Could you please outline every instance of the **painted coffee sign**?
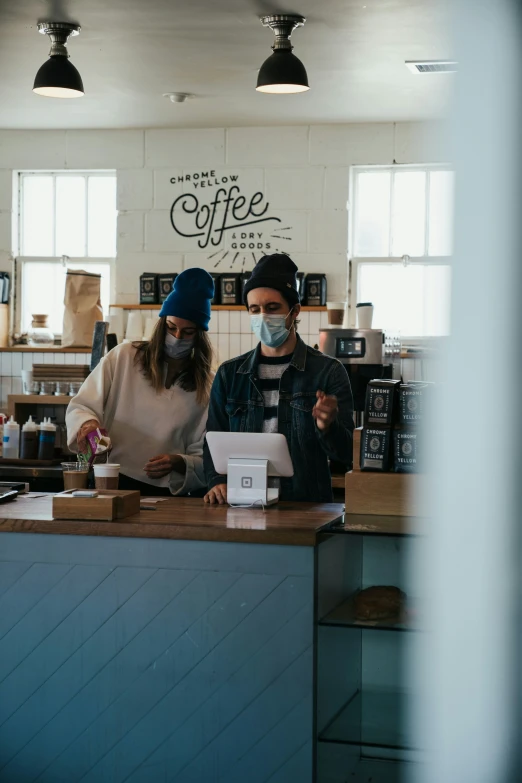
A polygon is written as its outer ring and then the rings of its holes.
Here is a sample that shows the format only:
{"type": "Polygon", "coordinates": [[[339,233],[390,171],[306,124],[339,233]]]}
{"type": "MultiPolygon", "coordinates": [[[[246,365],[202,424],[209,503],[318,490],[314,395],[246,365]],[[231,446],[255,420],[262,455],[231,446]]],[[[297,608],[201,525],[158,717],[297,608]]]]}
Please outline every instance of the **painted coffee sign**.
{"type": "Polygon", "coordinates": [[[170,214],[172,228],[180,236],[194,240],[194,250],[211,250],[220,246],[219,250],[209,253],[208,260],[215,259],[213,268],[222,267],[233,269],[236,265],[242,269],[255,263],[262,255],[275,252],[285,252],[284,245],[292,239],[290,226],[281,226],[282,220],[270,211],[270,205],[261,191],[246,193],[241,190],[240,173],[217,173],[214,169],[174,177],[170,180],[172,185],[182,185],[184,192],[177,196],[172,203],[170,214]],[[222,247],[226,240],[226,249],[222,247]]]}

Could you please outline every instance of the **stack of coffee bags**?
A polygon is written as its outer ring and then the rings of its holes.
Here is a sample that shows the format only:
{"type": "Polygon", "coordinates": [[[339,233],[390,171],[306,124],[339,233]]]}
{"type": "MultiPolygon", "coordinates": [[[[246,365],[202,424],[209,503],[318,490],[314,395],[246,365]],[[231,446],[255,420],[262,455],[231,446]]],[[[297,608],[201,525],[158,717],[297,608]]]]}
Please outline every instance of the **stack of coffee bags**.
{"type": "Polygon", "coordinates": [[[373,380],[368,383],[366,394],[364,425],[361,440],[360,465],[361,471],[370,471],[387,472],[392,470],[393,440],[393,426],[397,423],[399,410],[398,396],[400,381],[392,380],[373,380]]]}
{"type": "Polygon", "coordinates": [[[426,406],[430,396],[433,384],[421,382],[410,382],[399,386],[399,426],[395,429],[393,437],[393,459],[395,472],[404,473],[413,473],[421,471],[423,462],[422,455],[422,437],[423,431],[420,426],[426,419],[426,406]]]}

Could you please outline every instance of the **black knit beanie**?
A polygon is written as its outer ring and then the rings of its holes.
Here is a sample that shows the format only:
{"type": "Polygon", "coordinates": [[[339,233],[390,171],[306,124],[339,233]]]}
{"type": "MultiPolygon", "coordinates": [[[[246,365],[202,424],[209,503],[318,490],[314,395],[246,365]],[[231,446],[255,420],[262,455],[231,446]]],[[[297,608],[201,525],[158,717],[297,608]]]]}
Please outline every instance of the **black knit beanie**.
{"type": "Polygon", "coordinates": [[[281,293],[291,306],[298,304],[300,300],[298,291],[297,276],[298,268],[288,255],[282,254],[265,255],[259,260],[244,287],[243,302],[247,306],[247,296],[249,292],[256,288],[264,287],[274,289],[281,293]]]}

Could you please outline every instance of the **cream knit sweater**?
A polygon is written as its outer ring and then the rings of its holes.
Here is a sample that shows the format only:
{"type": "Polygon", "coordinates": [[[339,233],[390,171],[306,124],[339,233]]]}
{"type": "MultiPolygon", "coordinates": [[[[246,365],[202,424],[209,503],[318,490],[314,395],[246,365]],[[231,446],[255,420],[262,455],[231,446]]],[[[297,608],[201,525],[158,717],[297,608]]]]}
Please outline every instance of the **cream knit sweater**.
{"type": "Polygon", "coordinates": [[[205,487],[202,455],[207,409],[196,402],[196,393],[184,391],[177,385],[157,393],[134,363],[136,350],[129,342],[112,349],[89,376],[68,406],[66,417],[69,448],[77,450],[77,433],[82,424],[92,418],[97,419],[109,433],[113,446],[110,461],[121,464],[120,472],[134,479],[156,486],[169,487],[173,495],[180,495],[205,487]],[[165,453],[182,455],[186,465],[186,476],[176,472],[157,480],[150,480],[142,469],[149,459],[165,453]]]}

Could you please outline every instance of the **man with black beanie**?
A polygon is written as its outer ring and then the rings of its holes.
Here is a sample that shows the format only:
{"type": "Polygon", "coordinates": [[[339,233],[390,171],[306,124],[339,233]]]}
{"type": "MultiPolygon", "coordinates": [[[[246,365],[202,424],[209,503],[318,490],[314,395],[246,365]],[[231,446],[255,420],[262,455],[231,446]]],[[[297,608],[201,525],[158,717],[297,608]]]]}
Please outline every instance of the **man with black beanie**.
{"type": "MultiPolygon", "coordinates": [[[[296,266],[288,255],[274,254],[260,259],[244,288],[244,303],[251,317],[251,328],[261,341],[255,350],[220,365],[214,381],[210,399],[207,431],[278,432],[286,436],[294,469],[293,478],[280,478],[280,499],[292,501],[332,502],[331,478],[328,459],[341,462],[350,470],[352,463],[353,403],[348,375],[341,363],[306,345],[298,335],[296,324],[300,309],[296,266]]],[[[204,500],[209,503],[226,503],[226,476],[217,474],[205,441],[204,452],[205,472],[209,490],[204,500]]]]}

